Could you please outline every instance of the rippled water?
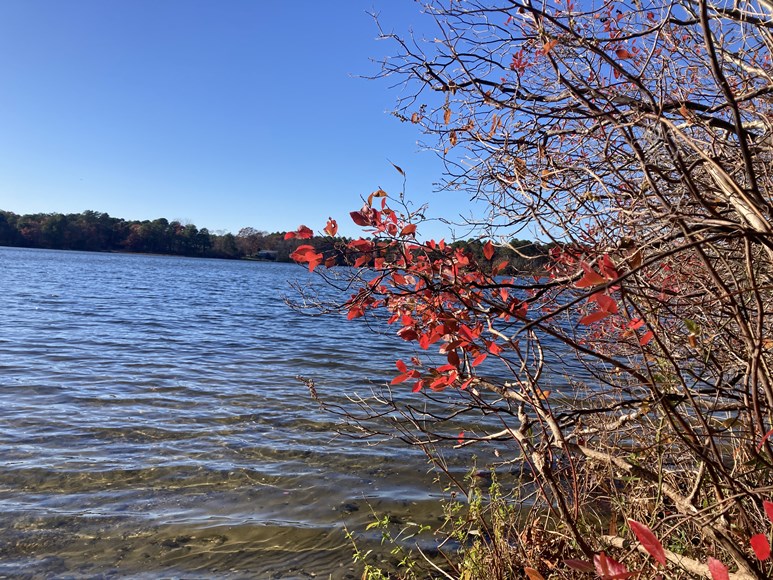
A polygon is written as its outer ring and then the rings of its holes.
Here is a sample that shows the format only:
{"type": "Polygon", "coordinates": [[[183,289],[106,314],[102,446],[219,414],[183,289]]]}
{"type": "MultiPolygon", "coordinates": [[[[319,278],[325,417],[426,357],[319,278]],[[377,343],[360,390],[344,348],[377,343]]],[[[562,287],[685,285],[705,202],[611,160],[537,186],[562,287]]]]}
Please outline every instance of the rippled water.
{"type": "Polygon", "coordinates": [[[390,377],[399,340],[372,336],[363,325],[348,323],[341,317],[308,317],[288,309],[282,301],[290,279],[308,280],[304,270],[294,265],[133,255],[100,254],[0,248],[0,542],[0,577],[208,577],[257,578],[358,577],[343,532],[344,525],[357,529],[371,519],[371,509],[427,519],[438,516],[424,457],[403,447],[363,445],[338,436],[329,416],[321,413],[295,375],[312,375],[326,392],[349,393],[390,377]],[[350,344],[357,344],[357,352],[345,352],[350,344]]]}

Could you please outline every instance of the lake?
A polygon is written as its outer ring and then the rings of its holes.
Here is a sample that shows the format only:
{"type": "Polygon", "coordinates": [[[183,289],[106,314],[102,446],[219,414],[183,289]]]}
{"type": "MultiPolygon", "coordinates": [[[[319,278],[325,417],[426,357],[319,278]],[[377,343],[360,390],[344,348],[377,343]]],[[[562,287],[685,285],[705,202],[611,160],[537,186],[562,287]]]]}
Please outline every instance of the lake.
{"type": "MultiPolygon", "coordinates": [[[[394,442],[373,445],[338,435],[334,418],[321,411],[297,376],[313,377],[319,390],[340,398],[392,378],[396,356],[410,356],[409,346],[394,336],[374,336],[365,325],[338,315],[313,317],[288,309],[282,297],[293,292],[287,280],[316,285],[315,279],[298,265],[153,256],[0,248],[0,457],[0,577],[87,577],[360,578],[343,529],[362,530],[376,513],[433,522],[442,515],[424,454],[394,442]]],[[[379,547],[375,531],[363,547],[379,547]]]]}

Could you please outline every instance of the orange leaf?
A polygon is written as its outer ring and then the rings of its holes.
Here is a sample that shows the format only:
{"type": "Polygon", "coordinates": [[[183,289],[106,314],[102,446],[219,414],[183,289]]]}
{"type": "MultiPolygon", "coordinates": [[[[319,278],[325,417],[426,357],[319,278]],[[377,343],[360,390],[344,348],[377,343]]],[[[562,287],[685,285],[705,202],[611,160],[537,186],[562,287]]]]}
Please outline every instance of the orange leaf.
{"type": "Polygon", "coordinates": [[[529,580],[545,580],[543,576],[535,569],[528,567],[524,567],[524,573],[528,576],[529,580]]]}
{"type": "Polygon", "coordinates": [[[484,255],[487,260],[491,260],[493,258],[494,254],[494,247],[490,240],[485,243],[483,250],[484,255]]]}
{"type": "Polygon", "coordinates": [[[558,43],[558,39],[552,39],[545,44],[543,45],[543,49],[542,49],[544,54],[548,54],[558,43]]]}
{"type": "Polygon", "coordinates": [[[329,236],[333,237],[337,234],[338,226],[336,220],[329,218],[326,226],[323,231],[329,236]]]}
{"type": "Polygon", "coordinates": [[[416,225],[414,224],[409,224],[402,228],[400,235],[401,236],[414,235],[416,231],[416,225]]]}
{"type": "Polygon", "coordinates": [[[628,50],[624,48],[620,48],[615,51],[617,57],[622,60],[627,59],[633,58],[633,54],[628,51],[628,50]]]}
{"type": "Polygon", "coordinates": [[[446,107],[444,111],[444,124],[448,125],[450,123],[451,117],[451,113],[450,108],[446,107]]]}
{"type": "Polygon", "coordinates": [[[313,237],[313,231],[305,225],[300,225],[295,232],[289,232],[285,234],[285,239],[291,239],[295,238],[302,239],[307,239],[313,237]]]}

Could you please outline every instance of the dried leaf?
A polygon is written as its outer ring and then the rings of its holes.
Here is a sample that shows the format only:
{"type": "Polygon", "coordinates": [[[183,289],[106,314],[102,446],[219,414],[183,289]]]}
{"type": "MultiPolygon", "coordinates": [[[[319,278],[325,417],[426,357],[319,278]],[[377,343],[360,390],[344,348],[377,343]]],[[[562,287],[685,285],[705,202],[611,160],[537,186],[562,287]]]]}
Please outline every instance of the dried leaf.
{"type": "Polygon", "coordinates": [[[558,39],[553,39],[544,44],[542,50],[544,54],[548,54],[558,43],[558,39]]]}
{"type": "Polygon", "coordinates": [[[535,569],[528,567],[524,567],[524,572],[530,580],[545,580],[543,576],[535,569]]]}
{"type": "Polygon", "coordinates": [[[448,125],[450,123],[451,117],[451,112],[450,108],[446,107],[444,111],[444,124],[448,125]]]}
{"type": "Polygon", "coordinates": [[[628,264],[631,270],[638,269],[642,264],[642,254],[641,250],[635,250],[637,251],[628,258],[628,264]]]}
{"type": "Polygon", "coordinates": [[[563,562],[569,567],[573,569],[578,571],[591,573],[595,571],[594,565],[591,562],[573,559],[564,559],[563,562]]]}

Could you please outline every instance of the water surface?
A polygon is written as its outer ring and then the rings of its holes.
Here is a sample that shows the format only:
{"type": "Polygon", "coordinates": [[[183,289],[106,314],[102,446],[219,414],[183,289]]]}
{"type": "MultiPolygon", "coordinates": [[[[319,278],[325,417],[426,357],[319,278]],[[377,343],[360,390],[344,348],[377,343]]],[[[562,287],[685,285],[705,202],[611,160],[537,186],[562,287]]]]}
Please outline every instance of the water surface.
{"type": "Polygon", "coordinates": [[[428,520],[440,515],[423,454],[396,444],[369,446],[338,435],[333,420],[315,405],[296,375],[312,376],[324,392],[347,394],[391,378],[394,358],[405,346],[394,337],[378,337],[339,316],[309,317],[287,308],[281,297],[289,292],[287,280],[311,280],[302,268],[293,265],[115,254],[105,254],[0,248],[0,529],[0,575],[19,577],[196,577],[259,578],[358,577],[342,529],[357,529],[372,519],[371,511],[428,520]]]}

